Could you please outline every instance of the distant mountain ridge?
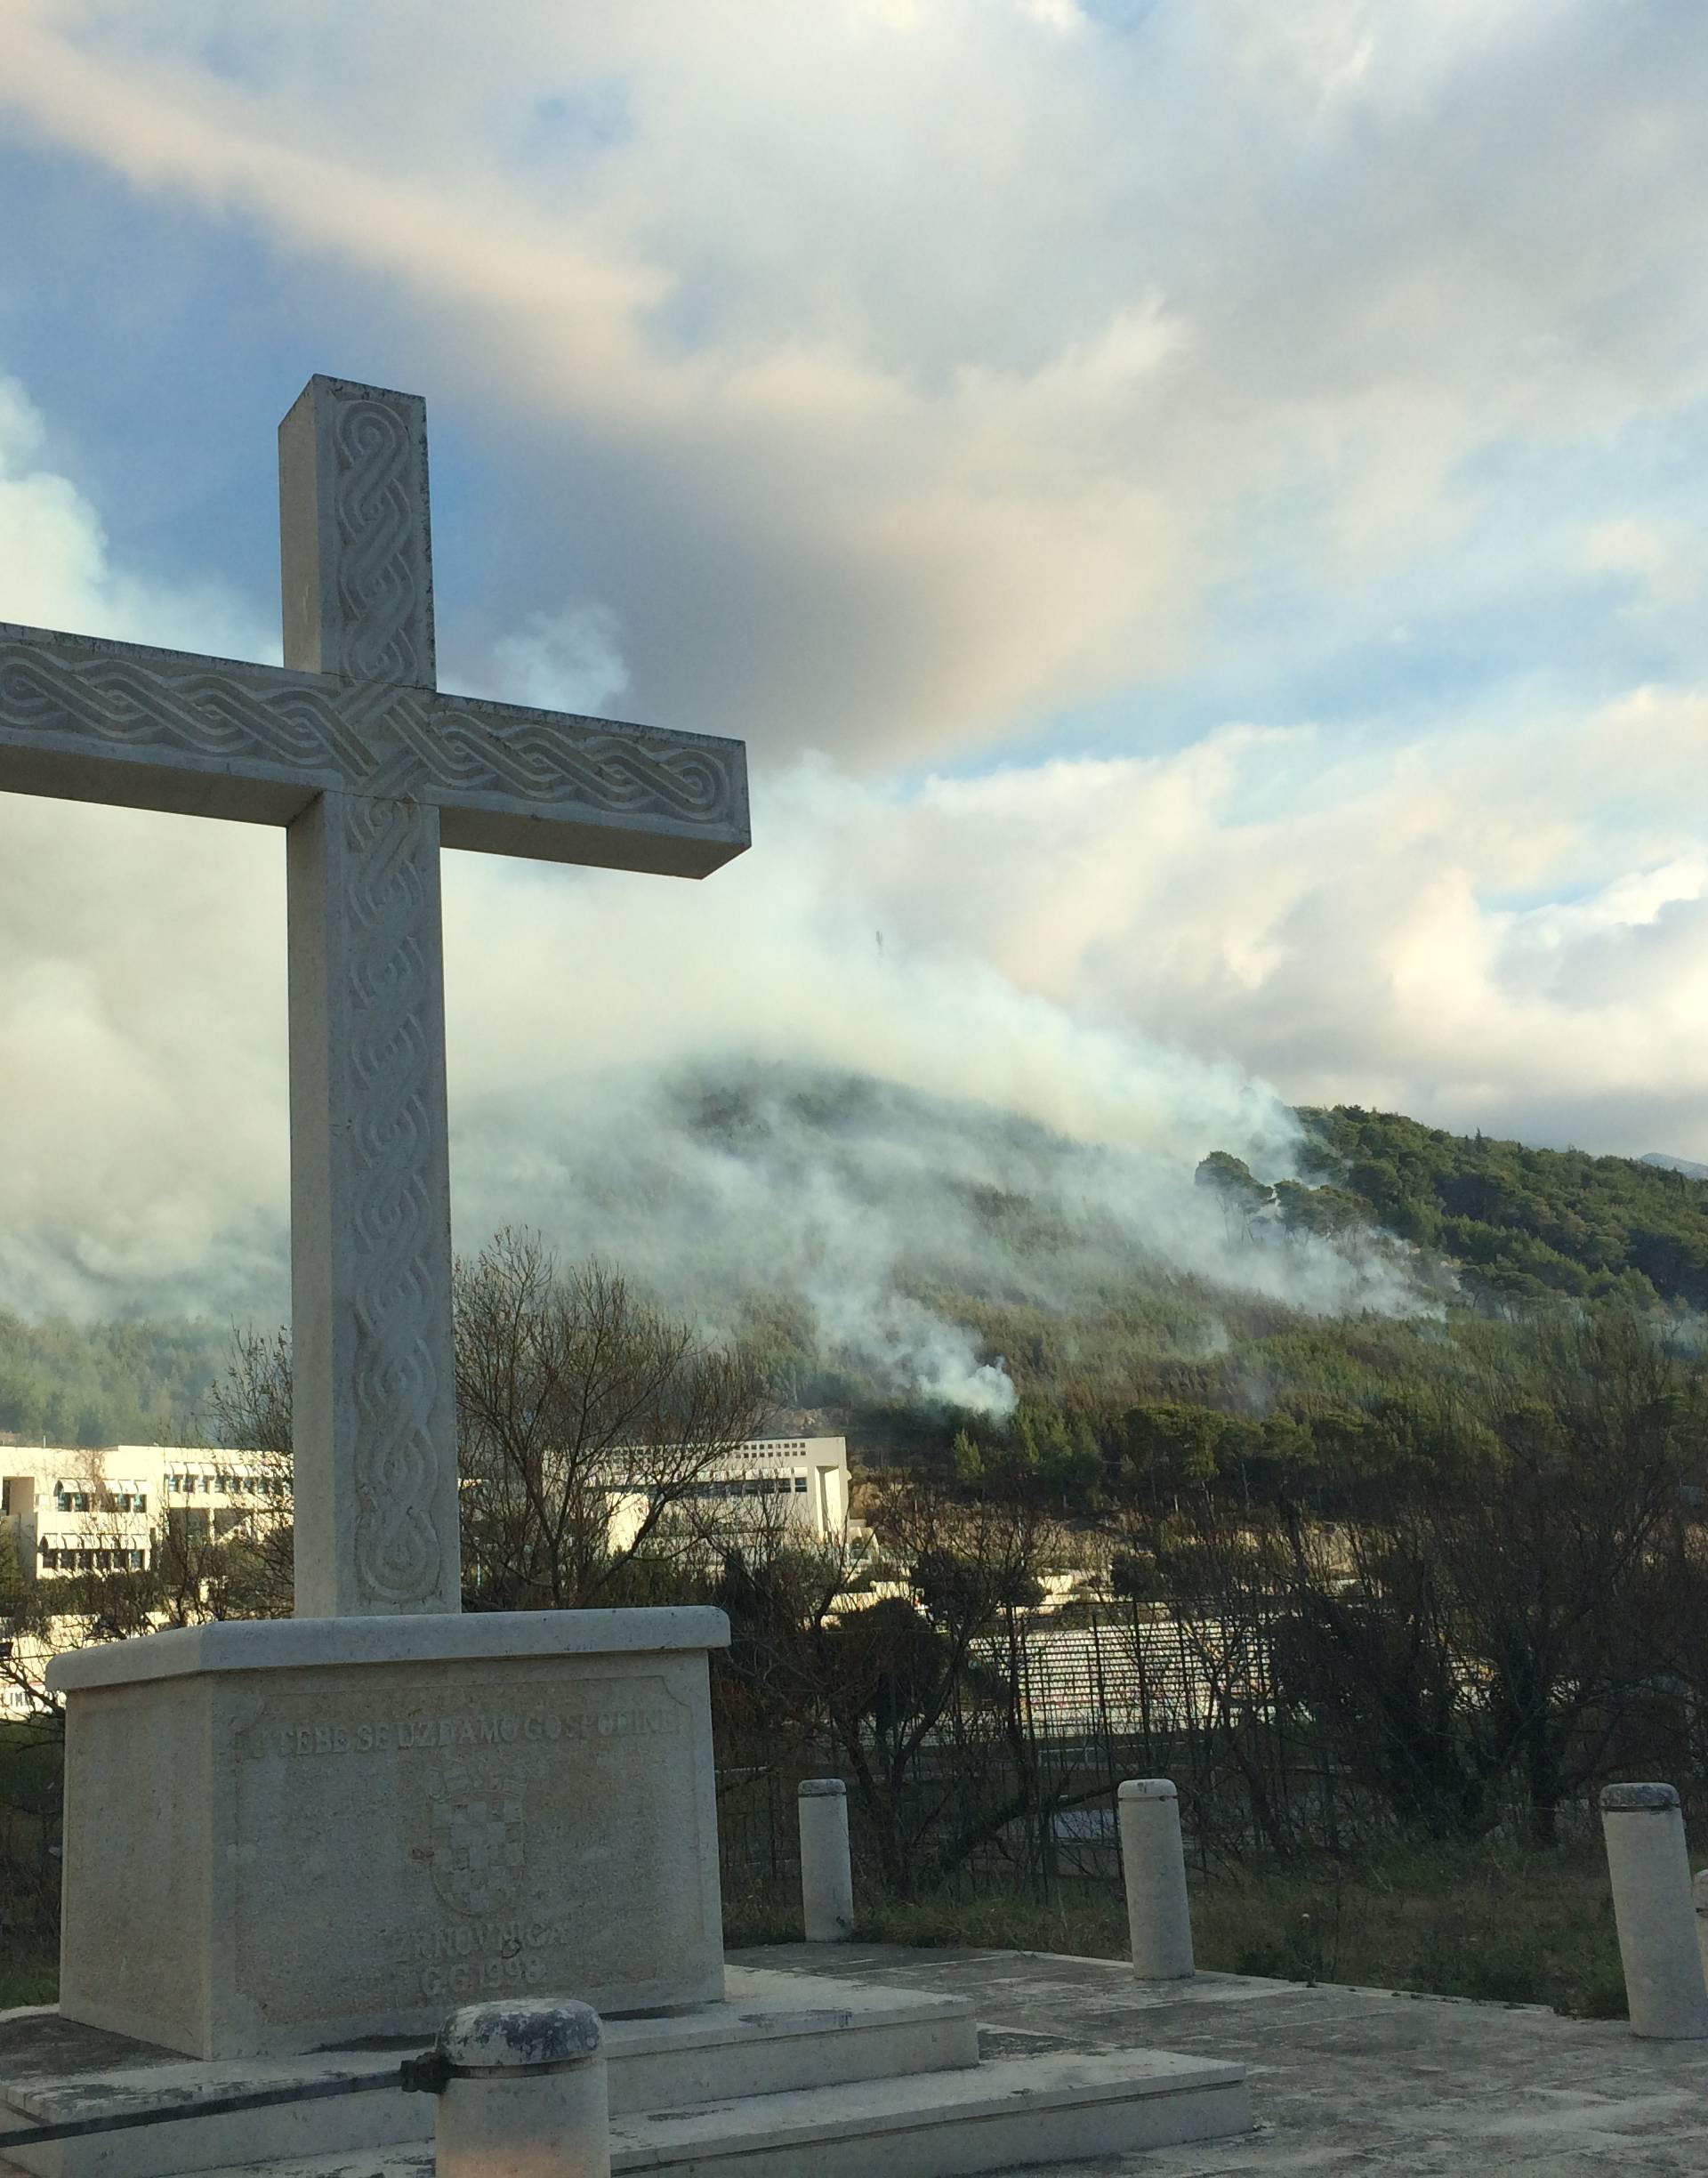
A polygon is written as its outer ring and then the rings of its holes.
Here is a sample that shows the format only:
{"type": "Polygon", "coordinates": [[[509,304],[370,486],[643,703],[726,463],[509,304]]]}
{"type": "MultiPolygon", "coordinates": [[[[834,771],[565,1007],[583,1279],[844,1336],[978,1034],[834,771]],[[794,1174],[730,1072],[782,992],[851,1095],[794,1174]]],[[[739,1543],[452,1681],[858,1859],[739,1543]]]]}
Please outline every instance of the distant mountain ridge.
{"type": "Polygon", "coordinates": [[[1695,1180],[1708,1181],[1708,1165],[1682,1158],[1664,1153],[1650,1152],[1645,1154],[1637,1161],[1644,1165],[1677,1172],[1695,1180]]]}

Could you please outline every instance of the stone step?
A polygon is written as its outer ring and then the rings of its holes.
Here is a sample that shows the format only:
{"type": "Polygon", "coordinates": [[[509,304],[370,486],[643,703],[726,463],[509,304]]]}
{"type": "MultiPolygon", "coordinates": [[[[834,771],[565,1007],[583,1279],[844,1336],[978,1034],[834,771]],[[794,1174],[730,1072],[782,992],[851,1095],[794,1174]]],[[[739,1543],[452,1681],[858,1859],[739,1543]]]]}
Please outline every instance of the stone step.
{"type": "MultiPolygon", "coordinates": [[[[1091,2054],[1051,2053],[986,2063],[971,2070],[777,2093],[612,2121],[612,2178],[960,2178],[1226,2138],[1251,2131],[1252,2119],[1243,2067],[1162,2053],[1127,2052],[1091,2054]]],[[[361,2156],[284,2157],[226,2167],[206,2178],[432,2178],[431,2150],[421,2143],[361,2156]]]]}
{"type": "Polygon", "coordinates": [[[746,2097],[971,2068],[979,2062],[978,2026],[973,2006],[967,1999],[790,1973],[730,1968],[725,2005],[670,2019],[606,2021],[603,2029],[613,2115],[665,2109],[729,2097],[746,2097]]]}
{"type": "MultiPolygon", "coordinates": [[[[11,2151],[32,2178],[181,2178],[278,2152],[363,2150],[428,2139],[433,2120],[431,2099],[392,2091],[401,2051],[329,2052],[296,2058],[201,2062],[108,2036],[83,2037],[105,2061],[57,2070],[28,2066],[27,2021],[0,2021],[0,2134],[24,2118],[43,2122],[200,2101],[287,2085],[372,2079],[376,2092],[167,2123],[109,2135],[11,2151]]],[[[978,2022],[968,2000],[817,1977],[730,1967],[725,2003],[668,2017],[606,2021],[604,2029],[612,2111],[618,2115],[971,2068],[978,2063],[978,2022]]]]}
{"type": "Polygon", "coordinates": [[[987,2062],[971,2070],[851,2084],[612,2121],[612,2174],[645,2172],[685,2178],[952,2178],[1215,2139],[1251,2130],[1252,2119],[1244,2068],[1161,2052],[1124,2052],[1091,2054],[1051,2053],[987,2062]]]}

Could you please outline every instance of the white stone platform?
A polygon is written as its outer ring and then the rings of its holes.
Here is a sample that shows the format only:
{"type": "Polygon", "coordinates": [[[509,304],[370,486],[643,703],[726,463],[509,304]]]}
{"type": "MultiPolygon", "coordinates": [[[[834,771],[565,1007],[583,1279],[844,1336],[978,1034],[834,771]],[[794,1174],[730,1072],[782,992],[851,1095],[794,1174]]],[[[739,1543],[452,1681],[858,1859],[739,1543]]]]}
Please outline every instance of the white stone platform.
{"type": "MultiPolygon", "coordinates": [[[[980,2064],[975,2007],[963,1996],[880,1988],[826,1976],[731,1968],[728,2001],[665,2019],[613,2021],[606,2028],[615,2171],[674,2173],[681,2178],[795,2178],[807,2170],[833,2178],[930,2178],[1002,2169],[1047,2153],[1085,2155],[1215,2138],[1247,2129],[1251,2120],[1242,2067],[1147,2050],[1013,2057],[980,2064]]],[[[182,2106],[183,2120],[10,2153],[28,2178],[180,2178],[192,2173],[281,2167],[342,2172],[344,2178],[431,2170],[431,2098],[395,2090],[399,2049],[328,2052],[311,2057],[203,2063],[77,2027],[48,2010],[0,2016],[0,2132],[14,2124],[182,2106]],[[195,2104],[259,2088],[342,2080],[373,2082],[374,2092],[234,2115],[193,2117],[195,2104]]]]}
{"type": "Polygon", "coordinates": [[[685,1609],[225,1622],[93,1647],[54,1659],[49,1677],[68,1699],[60,2007],[67,2018],[211,2061],[297,2053],[383,2035],[429,2037],[457,2003],[513,1993],[577,1995],[608,2016],[707,2003],[721,1997],[723,1968],[706,1651],[729,1639],[722,1612],[685,1609]]]}

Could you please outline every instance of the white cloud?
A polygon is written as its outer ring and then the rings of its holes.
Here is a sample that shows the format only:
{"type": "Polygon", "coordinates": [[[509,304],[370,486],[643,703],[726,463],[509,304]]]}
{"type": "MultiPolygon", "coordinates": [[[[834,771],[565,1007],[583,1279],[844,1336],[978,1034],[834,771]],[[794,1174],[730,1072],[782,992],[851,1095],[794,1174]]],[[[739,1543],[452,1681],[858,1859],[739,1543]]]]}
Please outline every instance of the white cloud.
{"type": "Polygon", "coordinates": [[[1695,271],[1708,241],[1708,189],[1696,152],[1708,43],[1689,13],[1415,0],[1164,4],[1110,22],[1065,4],[798,7],[793,0],[658,0],[645,7],[514,0],[500,12],[192,0],[164,12],[85,0],[11,11],[4,97],[24,125],[105,163],[141,190],[262,234],[289,257],[359,274],[432,394],[528,416],[540,503],[515,509],[521,610],[560,610],[550,566],[588,486],[598,486],[597,593],[618,616],[642,713],[872,762],[964,746],[1194,661],[1227,589],[1283,558],[1295,582],[1346,593],[1459,539],[1497,488],[1475,464],[1493,448],[1550,449],[1692,409],[1708,386],[1708,307],[1695,271]]]}
{"type": "Polygon", "coordinates": [[[517,703],[598,716],[606,715],[628,689],[631,676],[622,653],[620,627],[615,612],[595,602],[582,602],[554,614],[531,613],[519,632],[499,638],[491,648],[494,683],[486,693],[517,703]]]}
{"type": "Polygon", "coordinates": [[[45,435],[39,410],[15,380],[0,374],[0,619],[212,653],[278,659],[278,636],[261,626],[241,601],[214,578],[189,585],[168,585],[113,566],[100,517],[84,492],[72,480],[38,465],[45,435]]]}

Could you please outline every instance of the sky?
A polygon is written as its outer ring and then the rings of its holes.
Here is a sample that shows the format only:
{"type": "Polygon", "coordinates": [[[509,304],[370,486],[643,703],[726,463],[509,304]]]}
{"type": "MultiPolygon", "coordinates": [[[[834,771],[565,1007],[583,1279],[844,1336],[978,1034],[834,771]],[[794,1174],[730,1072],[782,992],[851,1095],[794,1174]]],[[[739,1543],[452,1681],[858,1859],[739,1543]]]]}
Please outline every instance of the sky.
{"type": "MultiPolygon", "coordinates": [[[[446,858],[447,1008],[459,1240],[533,1211],[539,1162],[618,1124],[616,1085],[705,1066],[852,1069],[1185,1168],[1212,1147],[1276,1150],[1289,1103],[1348,1101],[1542,1144],[1708,1158],[1708,12],[1677,0],[577,0],[429,8],[392,0],[10,0],[0,18],[0,618],[264,660],[278,657],[275,424],[316,369],[424,394],[431,429],[440,677],[450,688],[745,738],[753,770],[753,849],[705,884],[446,858]]],[[[283,850],[269,832],[0,798],[0,1306],[81,1308],[271,1291],[286,1196],[283,850]]]]}

